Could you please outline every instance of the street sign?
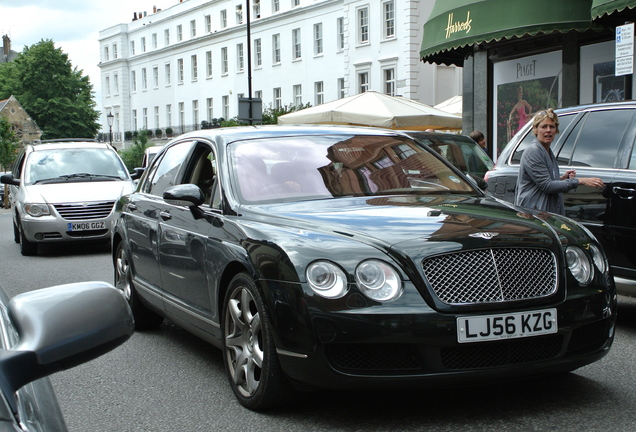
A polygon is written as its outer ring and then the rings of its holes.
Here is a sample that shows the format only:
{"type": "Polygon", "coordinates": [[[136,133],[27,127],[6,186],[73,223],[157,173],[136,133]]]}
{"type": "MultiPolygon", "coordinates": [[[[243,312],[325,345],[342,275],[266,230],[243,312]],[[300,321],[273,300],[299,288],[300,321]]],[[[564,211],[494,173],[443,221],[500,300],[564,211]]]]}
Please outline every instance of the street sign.
{"type": "Polygon", "coordinates": [[[244,122],[248,122],[249,124],[253,124],[253,122],[259,123],[262,122],[262,98],[252,98],[238,97],[239,105],[239,111],[238,120],[244,122]],[[251,106],[251,112],[249,111],[251,106]]]}
{"type": "Polygon", "coordinates": [[[615,65],[615,75],[618,76],[633,74],[634,52],[634,23],[628,24],[616,27],[616,33],[615,56],[616,60],[615,65]]]}

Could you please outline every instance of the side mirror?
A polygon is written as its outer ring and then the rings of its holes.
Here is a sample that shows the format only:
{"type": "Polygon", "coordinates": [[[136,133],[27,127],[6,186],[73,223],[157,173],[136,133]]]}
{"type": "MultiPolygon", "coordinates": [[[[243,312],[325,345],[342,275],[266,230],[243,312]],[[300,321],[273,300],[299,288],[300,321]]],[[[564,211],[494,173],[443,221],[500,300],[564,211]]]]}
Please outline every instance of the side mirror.
{"type": "Polygon", "coordinates": [[[146,168],[140,167],[136,167],[131,174],[131,178],[134,180],[136,180],[140,179],[143,174],[144,173],[146,168]]]}
{"type": "Polygon", "coordinates": [[[480,190],[485,191],[487,190],[487,183],[483,178],[476,176],[474,176],[466,172],[465,174],[468,179],[473,183],[473,185],[480,189],[480,190]]]}
{"type": "Polygon", "coordinates": [[[199,186],[192,184],[183,184],[179,185],[173,186],[165,190],[162,198],[167,202],[172,205],[192,207],[197,207],[201,205],[205,202],[205,195],[199,186]]]}
{"type": "Polygon", "coordinates": [[[18,179],[14,179],[13,174],[3,174],[0,178],[0,183],[18,186],[20,185],[20,180],[18,179]]]}
{"type": "Polygon", "coordinates": [[[89,361],[106,353],[129,339],[134,330],[134,322],[129,305],[119,290],[105,282],[83,282],[52,287],[17,295],[8,303],[8,315],[18,334],[19,339],[17,344],[9,349],[0,349],[0,385],[15,413],[17,404],[14,398],[15,392],[26,384],[59,371],[68,369],[89,361]]]}
{"type": "Polygon", "coordinates": [[[168,204],[179,206],[188,206],[195,219],[201,219],[204,215],[203,211],[198,207],[205,202],[205,195],[199,186],[192,184],[183,184],[181,185],[177,185],[169,188],[164,191],[163,198],[168,204]]]}

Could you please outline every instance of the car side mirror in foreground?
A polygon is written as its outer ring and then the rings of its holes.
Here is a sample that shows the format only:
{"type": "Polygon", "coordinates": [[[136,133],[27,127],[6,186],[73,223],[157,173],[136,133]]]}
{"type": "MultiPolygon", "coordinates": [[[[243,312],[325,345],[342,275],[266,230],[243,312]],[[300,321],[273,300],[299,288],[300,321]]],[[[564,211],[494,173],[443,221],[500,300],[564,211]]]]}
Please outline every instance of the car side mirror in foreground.
{"type": "Polygon", "coordinates": [[[9,349],[0,349],[0,384],[12,408],[16,412],[15,392],[26,384],[59,371],[68,369],[89,361],[115,348],[130,338],[134,330],[134,322],[130,308],[122,293],[107,282],[83,282],[52,287],[17,295],[9,302],[8,311],[9,317],[18,334],[18,343],[9,349]]]}

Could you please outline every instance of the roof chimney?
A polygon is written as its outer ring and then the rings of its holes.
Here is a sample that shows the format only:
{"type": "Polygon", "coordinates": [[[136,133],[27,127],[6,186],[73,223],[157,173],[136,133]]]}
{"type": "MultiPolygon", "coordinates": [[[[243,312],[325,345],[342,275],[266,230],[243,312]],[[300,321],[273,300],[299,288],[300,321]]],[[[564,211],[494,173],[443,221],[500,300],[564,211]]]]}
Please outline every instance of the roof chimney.
{"type": "Polygon", "coordinates": [[[7,36],[6,34],[2,36],[3,44],[3,52],[5,56],[8,56],[11,50],[11,41],[8,35],[7,36]]]}
{"type": "Polygon", "coordinates": [[[134,12],[133,20],[131,21],[136,21],[138,19],[137,14],[137,12],[134,12]]]}
{"type": "Polygon", "coordinates": [[[156,13],[157,12],[157,8],[155,4],[153,7],[153,13],[156,13]]]}

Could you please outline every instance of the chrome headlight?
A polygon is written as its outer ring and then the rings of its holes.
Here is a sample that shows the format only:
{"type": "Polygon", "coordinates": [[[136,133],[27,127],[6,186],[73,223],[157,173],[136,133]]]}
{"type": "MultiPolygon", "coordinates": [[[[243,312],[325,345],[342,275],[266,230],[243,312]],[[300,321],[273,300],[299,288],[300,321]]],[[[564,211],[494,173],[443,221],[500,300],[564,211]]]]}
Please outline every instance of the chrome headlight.
{"type": "Polygon", "coordinates": [[[51,214],[49,208],[47,204],[31,203],[27,203],[24,205],[24,209],[27,214],[33,217],[49,216],[51,214]]]}
{"type": "Polygon", "coordinates": [[[590,252],[592,256],[593,261],[597,268],[602,274],[606,273],[608,269],[607,261],[604,254],[599,247],[595,244],[590,244],[590,252]]]}
{"type": "Polygon", "coordinates": [[[334,264],[328,261],[316,261],[308,266],[306,270],[306,278],[311,289],[319,295],[323,297],[332,299],[341,297],[347,292],[347,279],[344,271],[334,264]]]}
{"type": "Polygon", "coordinates": [[[591,282],[593,275],[593,269],[592,264],[586,254],[581,248],[573,246],[568,246],[565,252],[567,264],[572,274],[580,284],[585,285],[589,284],[591,282]]]}
{"type": "Polygon", "coordinates": [[[368,260],[359,264],[355,272],[355,276],[357,284],[362,293],[373,300],[380,301],[390,301],[396,299],[402,293],[402,284],[400,276],[394,268],[385,262],[377,260],[368,260]]]}

